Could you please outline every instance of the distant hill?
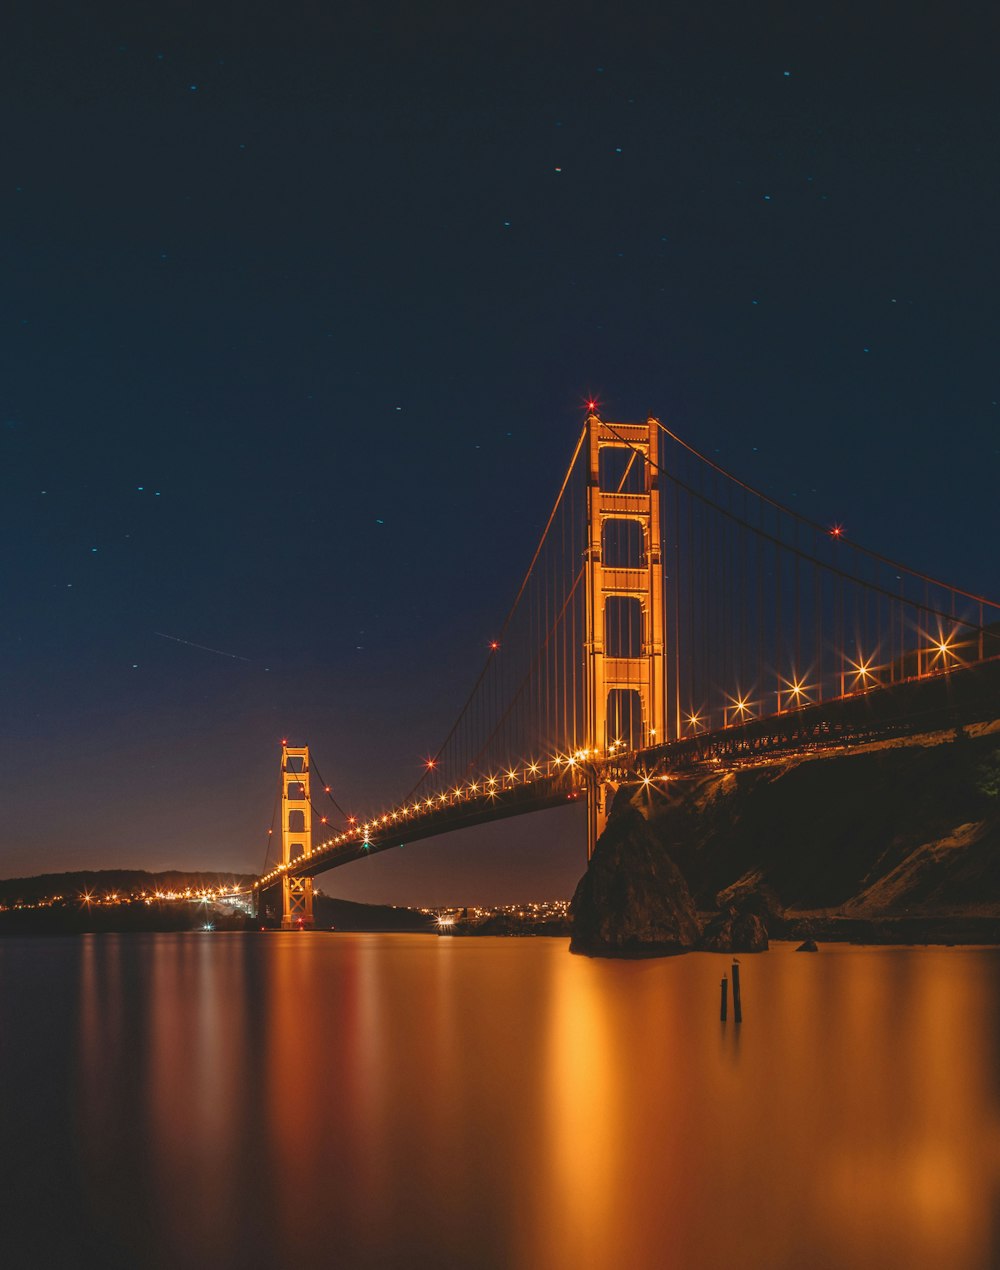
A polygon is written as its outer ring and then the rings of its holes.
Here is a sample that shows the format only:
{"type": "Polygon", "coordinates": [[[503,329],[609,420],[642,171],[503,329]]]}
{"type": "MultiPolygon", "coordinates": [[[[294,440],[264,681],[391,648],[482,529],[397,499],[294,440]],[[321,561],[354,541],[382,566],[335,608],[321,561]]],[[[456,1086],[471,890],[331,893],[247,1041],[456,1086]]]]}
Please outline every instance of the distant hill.
{"type": "Polygon", "coordinates": [[[104,895],[112,892],[134,894],[145,892],[215,889],[221,886],[249,887],[256,875],[172,870],[154,873],[142,870],[79,870],[0,880],[0,904],[11,905],[18,903],[33,904],[60,894],[70,900],[86,892],[104,895]]]}
{"type": "Polygon", "coordinates": [[[351,931],[388,932],[397,931],[428,932],[434,929],[434,918],[413,909],[393,906],[356,903],[316,893],[314,897],[314,915],[317,929],[333,929],[347,932],[351,931]]]}
{"type": "MultiPolygon", "coordinates": [[[[255,875],[208,872],[121,870],[83,870],[0,880],[0,935],[25,934],[66,934],[90,932],[173,931],[201,929],[209,920],[216,930],[258,929],[258,921],[225,905],[213,904],[207,909],[199,903],[151,900],[158,893],[177,893],[249,887],[255,875]],[[83,902],[84,894],[105,901],[99,904],[83,902]],[[118,897],[115,903],[106,902],[111,895],[118,897]]],[[[432,931],[434,919],[416,910],[393,906],[356,903],[317,893],[314,899],[316,929],[352,932],[432,931]]],[[[266,925],[274,926],[276,921],[265,918],[266,925]]]]}

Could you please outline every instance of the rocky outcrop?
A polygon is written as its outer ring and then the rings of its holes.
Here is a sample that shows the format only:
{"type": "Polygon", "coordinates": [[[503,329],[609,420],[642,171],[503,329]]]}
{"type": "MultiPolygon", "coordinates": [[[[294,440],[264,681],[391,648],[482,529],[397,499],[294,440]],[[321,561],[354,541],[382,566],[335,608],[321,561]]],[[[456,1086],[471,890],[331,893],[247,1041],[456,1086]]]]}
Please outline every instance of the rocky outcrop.
{"type": "Polygon", "coordinates": [[[687,951],[697,946],[701,931],[697,913],[684,877],[638,810],[627,805],[620,814],[613,816],[599,842],[586,873],[578,885],[570,909],[574,925],[570,951],[592,955],[630,957],[656,956],[687,951]]]}
{"type": "Polygon", "coordinates": [[[705,928],[699,947],[702,951],[751,953],[767,951],[769,945],[767,929],[760,915],[756,912],[740,911],[733,906],[712,918],[705,928]]]}
{"type": "MultiPolygon", "coordinates": [[[[723,911],[732,903],[742,911],[754,902],[770,931],[777,932],[779,918],[793,914],[839,914],[856,918],[897,917],[906,914],[999,913],[1000,901],[1000,731],[971,732],[959,741],[946,737],[937,743],[898,745],[812,758],[795,758],[670,782],[648,810],[649,827],[682,871],[700,911],[723,911]]],[[[637,789],[631,797],[639,801],[646,796],[637,789]]]]}
{"type": "Polygon", "coordinates": [[[620,788],[609,823],[573,902],[573,949],[601,955],[649,955],[687,950],[697,945],[695,913],[710,914],[700,948],[744,952],[767,946],[767,939],[851,939],[862,942],[998,942],[1000,938],[1000,725],[999,721],[836,753],[739,764],[660,784],[620,788]]]}

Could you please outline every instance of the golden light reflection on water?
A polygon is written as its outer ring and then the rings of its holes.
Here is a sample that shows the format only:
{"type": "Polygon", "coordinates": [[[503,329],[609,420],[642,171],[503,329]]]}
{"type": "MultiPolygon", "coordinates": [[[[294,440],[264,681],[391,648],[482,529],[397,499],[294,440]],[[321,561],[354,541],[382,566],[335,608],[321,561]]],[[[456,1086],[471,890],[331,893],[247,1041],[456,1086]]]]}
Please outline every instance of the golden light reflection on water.
{"type": "Polygon", "coordinates": [[[563,1255],[568,1265],[585,1264],[594,1245],[595,1233],[613,1224],[614,1189],[608,1185],[608,1172],[618,1167],[620,1110],[611,1051],[613,1020],[598,1009],[594,991],[586,975],[572,974],[553,996],[543,1033],[547,1051],[544,1063],[546,1094],[545,1118],[537,1137],[543,1184],[538,1191],[539,1206],[527,1245],[521,1249],[521,1261],[535,1256],[533,1241],[540,1235],[539,1259],[546,1262],[563,1255]]]}
{"type": "Polygon", "coordinates": [[[717,987],[730,959],[711,955],[619,964],[570,957],[561,941],[316,934],[65,940],[67,968],[79,986],[74,1019],[82,1189],[94,1243],[112,1230],[124,1264],[520,1267],[556,1270],[572,1267],[823,1267],[982,1270],[1000,1264],[997,1217],[1000,1200],[1000,951],[827,949],[808,957],[781,946],[742,961],[746,1021],[719,1023],[717,987]]]}

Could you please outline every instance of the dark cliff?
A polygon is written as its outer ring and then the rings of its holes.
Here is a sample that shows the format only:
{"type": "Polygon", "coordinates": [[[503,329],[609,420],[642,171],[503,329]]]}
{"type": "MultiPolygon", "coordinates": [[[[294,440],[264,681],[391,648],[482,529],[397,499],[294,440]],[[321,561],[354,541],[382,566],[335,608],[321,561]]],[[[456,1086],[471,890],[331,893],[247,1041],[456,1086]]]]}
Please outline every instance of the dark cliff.
{"type": "Polygon", "coordinates": [[[676,952],[677,940],[660,918],[663,911],[692,905],[704,917],[758,914],[772,935],[841,931],[861,935],[875,922],[915,939],[964,921],[967,929],[1000,930],[1000,725],[993,724],[823,757],[789,759],[618,791],[608,827],[574,898],[574,949],[618,956],[636,932],[649,932],[645,951],[676,952]]]}
{"type": "Polygon", "coordinates": [[[656,833],[638,809],[620,800],[585,874],[577,888],[571,907],[573,922],[572,951],[624,956],[642,956],[685,951],[695,946],[701,933],[698,918],[686,881],[656,833]]]}

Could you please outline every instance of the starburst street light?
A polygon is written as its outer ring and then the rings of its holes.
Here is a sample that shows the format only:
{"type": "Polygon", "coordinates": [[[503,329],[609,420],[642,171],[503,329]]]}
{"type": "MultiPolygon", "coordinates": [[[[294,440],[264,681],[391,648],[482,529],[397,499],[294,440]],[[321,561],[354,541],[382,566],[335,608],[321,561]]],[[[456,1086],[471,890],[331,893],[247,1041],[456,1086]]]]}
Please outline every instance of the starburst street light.
{"type": "Polygon", "coordinates": [[[812,703],[812,698],[808,695],[816,686],[808,684],[804,678],[793,674],[792,678],[779,680],[785,686],[778,689],[777,695],[778,713],[783,712],[782,698],[785,698],[785,709],[793,708],[812,703]]]}
{"type": "Polygon", "coordinates": [[[867,658],[860,655],[857,661],[846,657],[847,664],[852,668],[849,672],[853,677],[853,681],[851,685],[851,691],[866,690],[878,682],[877,671],[881,668],[874,665],[874,653],[867,658]]]}
{"type": "Polygon", "coordinates": [[[931,669],[941,668],[948,669],[961,661],[956,651],[956,632],[952,631],[946,638],[939,630],[937,638],[931,637],[929,651],[931,655],[929,664],[931,669]]]}
{"type": "Polygon", "coordinates": [[[752,717],[752,704],[748,694],[739,694],[729,698],[731,704],[726,708],[726,726],[730,721],[730,715],[735,715],[735,721],[741,723],[752,717]]]}

